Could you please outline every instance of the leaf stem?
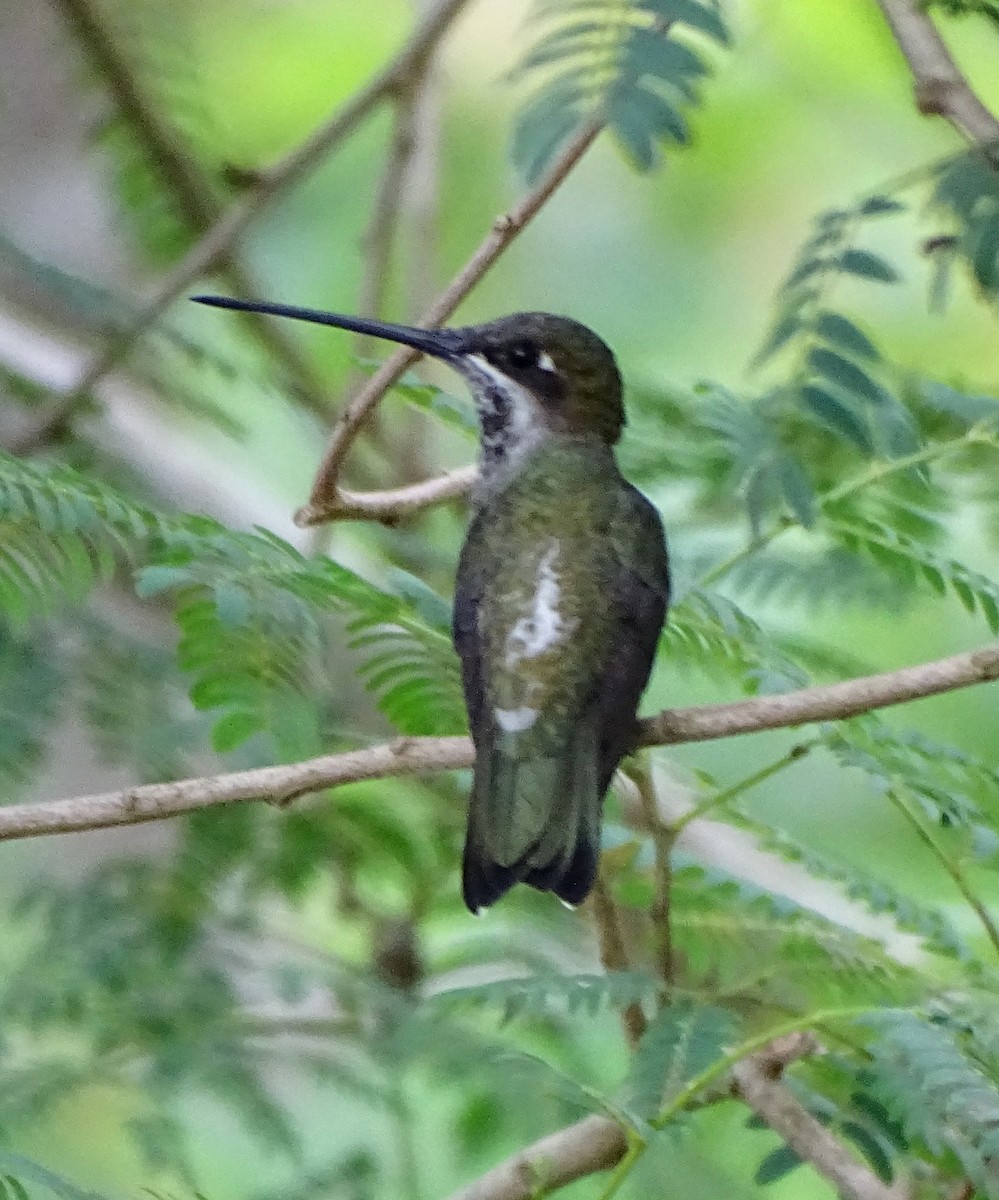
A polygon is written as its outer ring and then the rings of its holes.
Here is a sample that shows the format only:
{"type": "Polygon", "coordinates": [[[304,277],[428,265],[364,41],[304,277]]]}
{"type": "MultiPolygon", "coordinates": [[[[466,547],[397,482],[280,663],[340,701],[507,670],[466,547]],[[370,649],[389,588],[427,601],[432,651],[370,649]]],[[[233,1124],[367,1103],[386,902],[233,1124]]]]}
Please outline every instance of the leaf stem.
{"type": "Polygon", "coordinates": [[[612,1200],[626,1180],[631,1171],[646,1150],[647,1146],[646,1142],[638,1137],[634,1132],[629,1130],[628,1134],[629,1144],[626,1152],[614,1169],[605,1187],[599,1195],[598,1200],[612,1200]]]}
{"type": "Polygon", "coordinates": [[[837,502],[873,483],[878,482],[891,475],[934,460],[949,453],[981,441],[986,428],[981,422],[972,426],[963,434],[958,437],[941,442],[933,442],[910,454],[902,457],[873,463],[864,471],[821,495],[818,499],[819,506],[837,502]]]}
{"type": "MultiPolygon", "coordinates": [[[[898,458],[871,463],[861,472],[816,497],[817,507],[821,509],[894,474],[931,461],[984,440],[991,443],[995,440],[987,435],[990,428],[984,423],[977,423],[958,437],[942,442],[931,443],[908,455],[898,458]]],[[[749,557],[768,546],[780,535],[790,528],[800,528],[799,522],[784,514],[768,532],[756,536],[742,548],[716,564],[703,575],[696,585],[700,590],[711,587],[749,557]]]]}
{"type": "Polygon", "coordinates": [[[688,824],[727,804],[806,756],[820,743],[820,739],[813,739],[806,742],[798,743],[793,746],[782,756],[726,788],[722,789],[698,803],[671,822],[670,828],[676,837],[688,824]]]}
{"type": "MultiPolygon", "coordinates": [[[[876,1006],[868,1005],[819,1010],[792,1019],[749,1038],[718,1059],[688,1083],[649,1123],[653,1129],[661,1130],[683,1111],[699,1092],[723,1076],[742,1060],[778,1039],[807,1030],[828,1022],[847,1020],[867,1015],[876,1006]]],[[[647,1149],[647,1141],[629,1137],[629,1148],[615,1169],[607,1187],[601,1194],[599,1200],[611,1200],[647,1149]]]]}
{"type": "Polygon", "coordinates": [[[677,834],[675,829],[664,822],[653,779],[646,760],[640,758],[630,772],[638,789],[644,817],[652,834],[655,850],[654,874],[655,890],[651,913],[658,974],[668,989],[675,981],[675,960],[672,923],[672,889],[673,885],[672,856],[677,834]]]}
{"type": "Polygon", "coordinates": [[[866,1015],[876,1006],[869,1004],[819,1010],[795,1018],[754,1035],[717,1060],[691,1080],[660,1113],[650,1120],[650,1125],[657,1130],[661,1130],[684,1109],[697,1094],[732,1068],[737,1062],[755,1052],[763,1049],[771,1042],[791,1034],[813,1029],[817,1025],[827,1022],[847,1020],[866,1015]]]}
{"type": "Polygon", "coordinates": [[[918,837],[928,848],[954,883],[963,898],[976,915],[994,951],[999,957],[999,929],[985,905],[969,884],[960,863],[949,855],[924,821],[905,798],[900,789],[893,787],[887,791],[888,799],[909,823],[918,837]]]}

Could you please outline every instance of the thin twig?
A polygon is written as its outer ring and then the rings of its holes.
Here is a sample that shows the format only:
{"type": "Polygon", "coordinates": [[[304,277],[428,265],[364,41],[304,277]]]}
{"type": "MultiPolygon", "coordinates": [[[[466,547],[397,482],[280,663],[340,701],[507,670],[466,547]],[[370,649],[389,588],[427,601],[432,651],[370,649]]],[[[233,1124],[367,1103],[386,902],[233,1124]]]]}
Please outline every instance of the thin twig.
{"type": "Polygon", "coordinates": [[[111,91],[117,108],[128,125],[146,147],[150,164],[173,194],[177,208],[190,227],[208,226],[216,218],[216,200],[201,174],[193,166],[190,154],[169,123],[163,120],[141,87],[131,64],[109,33],[107,21],[95,12],[89,0],[56,0],[81,46],[111,91]]]}
{"type": "MultiPolygon", "coordinates": [[[[779,1073],[789,1062],[810,1052],[814,1043],[808,1035],[815,1026],[824,1022],[850,1020],[867,1014],[870,1010],[861,1006],[847,1006],[812,1013],[805,1017],[796,1017],[777,1027],[755,1033],[738,1045],[729,1049],[682,1086],[649,1122],[654,1129],[661,1130],[667,1127],[696,1100],[717,1087],[719,1081],[734,1072],[744,1060],[759,1056],[769,1074],[779,1073]]],[[[615,1173],[612,1183],[602,1194],[602,1200],[607,1200],[616,1194],[630,1172],[645,1153],[647,1142],[640,1142],[632,1145],[615,1173]]],[[[854,1161],[847,1147],[839,1147],[839,1153],[842,1158],[854,1161]]]]}
{"type": "Polygon", "coordinates": [[[979,147],[993,165],[999,168],[999,121],[974,92],[957,65],[923,5],[914,0],[876,0],[909,67],[914,80],[916,106],[921,114],[943,116],[963,136],[979,147]]]}
{"type": "Polygon", "coordinates": [[[999,929],[987,906],[970,885],[960,860],[951,856],[939,842],[928,822],[924,820],[915,806],[895,787],[887,791],[887,798],[908,822],[918,837],[938,861],[978,919],[995,953],[999,954],[999,929]]]}
{"type": "Polygon", "coordinates": [[[778,758],[744,777],[728,787],[721,789],[697,803],[670,821],[669,830],[677,837],[689,824],[726,805],[806,756],[819,744],[818,739],[794,745],[778,758]]]}
{"type": "Polygon", "coordinates": [[[639,760],[629,768],[629,774],[637,786],[644,820],[651,835],[655,851],[654,874],[655,893],[651,909],[658,974],[668,989],[675,980],[675,964],[672,923],[672,855],[678,832],[664,824],[653,778],[647,764],[639,760]]]}
{"type": "Polygon", "coordinates": [[[339,488],[335,505],[326,519],[351,520],[373,520],[390,525],[423,508],[434,506],[459,498],[468,492],[477,477],[478,471],[476,466],[465,466],[421,482],[390,489],[366,492],[357,492],[339,488]]]}
{"type": "MultiPolygon", "coordinates": [[[[620,923],[618,910],[606,881],[601,874],[598,878],[591,895],[592,909],[598,936],[601,964],[608,973],[629,970],[630,963],[620,923]]],[[[638,1044],[646,1030],[646,1018],[640,1004],[636,1001],[628,1005],[622,1013],[622,1023],[628,1044],[633,1048],[638,1044]]]]}
{"type": "MultiPolygon", "coordinates": [[[[66,406],[80,404],[102,379],[123,361],[144,332],[199,279],[224,264],[248,227],[280,196],[319,166],[325,158],[386,100],[394,95],[422,65],[470,0],[440,0],[415,29],[396,57],[338,110],[336,114],[282,160],[256,176],[256,184],[211,224],[184,257],[159,284],[153,296],[137,311],[127,330],[109,343],[51,417],[53,422],[64,421],[66,406]]],[[[283,341],[284,335],[272,329],[265,336],[283,341]]],[[[241,285],[249,282],[239,277],[234,281],[241,285]]],[[[249,290],[240,285],[236,291],[249,290]]]]}
{"type": "MultiPolygon", "coordinates": [[[[142,89],[131,63],[110,35],[106,22],[93,9],[89,0],[58,0],[73,30],[114,97],[115,104],[131,130],[147,151],[147,158],[172,195],[177,213],[196,237],[204,234],[219,217],[219,204],[215,194],[193,162],[190,152],[142,89]]],[[[253,327],[260,341],[285,365],[298,388],[301,401],[319,414],[326,412],[322,386],[307,359],[281,328],[262,319],[253,319],[253,327]]],[[[96,356],[75,385],[46,419],[53,433],[87,403],[95,385],[117,360],[119,343],[131,341],[131,329],[111,341],[106,349],[96,356]]],[[[227,256],[219,262],[224,279],[236,294],[250,296],[255,290],[248,274],[234,258],[227,256]]]]}
{"type": "MultiPolygon", "coordinates": [[[[396,98],[392,139],[378,188],[369,224],[363,236],[364,274],[358,296],[358,311],[368,316],[377,317],[384,314],[390,264],[401,214],[404,185],[415,143],[413,106],[415,102],[414,88],[410,87],[396,98]]],[[[359,335],[358,354],[364,353],[373,340],[359,335]]]]}
{"type": "MultiPolygon", "coordinates": [[[[563,149],[538,184],[513,208],[495,220],[490,231],[463,267],[419,319],[418,324],[425,327],[437,326],[454,312],[460,303],[562,184],[596,138],[603,125],[593,119],[585,123],[563,149]]],[[[407,348],[401,348],[390,356],[347,407],[335,428],[317,474],[309,501],[296,515],[296,522],[303,526],[322,523],[337,514],[337,486],[340,470],[354,440],[371,412],[385,394],[402,376],[420,354],[407,348]]]]}
{"type": "MultiPolygon", "coordinates": [[[[115,792],[43,803],[0,807],[0,840],[133,824],[163,819],[206,807],[251,800],[285,803],[305,794],[360,780],[466,768],[474,762],[471,741],[463,737],[405,738],[389,744],[283,765],[161,784],[139,786],[115,792]]],[[[639,743],[646,746],[694,742],[849,717],[876,709],[999,679],[999,642],[983,648],[899,670],[734,703],[668,710],[640,723],[639,743]]]]}
{"type": "MultiPolygon", "coordinates": [[[[362,239],[364,270],[357,301],[357,311],[371,317],[380,317],[385,314],[392,259],[402,213],[406,182],[415,145],[414,108],[419,82],[415,79],[395,96],[392,136],[384,167],[379,181],[369,222],[362,239]]],[[[356,364],[351,370],[344,385],[345,395],[352,396],[362,387],[367,376],[356,364]]],[[[354,343],[355,359],[361,359],[373,353],[374,338],[358,334],[354,343]]]]}
{"type": "Polygon", "coordinates": [[[737,1064],[732,1071],[736,1094],[781,1137],[802,1160],[810,1163],[816,1171],[829,1181],[844,1200],[898,1200],[898,1192],[884,1184],[867,1165],[859,1161],[845,1143],[807,1111],[790,1089],[782,1083],[765,1056],[754,1055],[737,1064]]]}
{"type": "Polygon", "coordinates": [[[447,1200],[528,1200],[615,1165],[626,1153],[628,1146],[625,1134],[615,1122],[603,1116],[591,1116],[544,1138],[522,1150],[469,1185],[452,1194],[447,1200]]]}

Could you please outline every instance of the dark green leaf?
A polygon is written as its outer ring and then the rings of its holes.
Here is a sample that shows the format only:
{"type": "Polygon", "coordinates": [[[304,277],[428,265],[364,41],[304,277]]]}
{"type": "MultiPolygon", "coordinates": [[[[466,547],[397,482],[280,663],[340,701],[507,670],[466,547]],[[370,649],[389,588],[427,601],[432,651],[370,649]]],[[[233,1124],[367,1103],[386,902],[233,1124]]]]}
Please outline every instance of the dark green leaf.
{"type": "Polygon", "coordinates": [[[904,211],[905,206],[900,202],[885,196],[872,196],[863,202],[859,210],[862,216],[875,216],[904,211]]]}
{"type": "Polygon", "coordinates": [[[971,257],[971,264],[975,278],[984,291],[992,291],[999,287],[999,210],[997,210],[988,221],[983,222],[974,241],[971,257]]]}
{"type": "Polygon", "coordinates": [[[261,732],[264,728],[263,718],[259,712],[234,711],[221,718],[216,724],[212,733],[212,745],[220,754],[233,750],[254,734],[261,732]]]}
{"type": "Polygon", "coordinates": [[[800,462],[788,453],[778,459],[777,468],[781,491],[787,504],[797,521],[805,528],[810,528],[814,525],[816,517],[815,493],[810,480],[800,462]]]}
{"type": "Polygon", "coordinates": [[[595,45],[599,45],[601,37],[606,43],[607,23],[598,21],[581,21],[569,24],[544,37],[521,62],[512,74],[516,75],[544,65],[590,51],[595,45]]]}
{"type": "Polygon", "coordinates": [[[772,1151],[764,1157],[754,1174],[754,1182],[760,1186],[765,1186],[776,1182],[788,1175],[802,1164],[803,1160],[787,1145],[783,1145],[772,1151]]]}
{"type": "MultiPolygon", "coordinates": [[[[611,100],[610,114],[615,113],[621,105],[633,107],[648,124],[649,128],[660,137],[666,135],[679,144],[686,144],[689,140],[689,129],[684,119],[677,109],[658,92],[651,88],[636,84],[632,87],[617,89],[611,100]]],[[[609,114],[609,119],[613,122],[615,117],[609,114]]]]}
{"type": "Polygon", "coordinates": [[[213,595],[215,606],[220,622],[225,626],[233,628],[246,624],[252,612],[252,602],[245,588],[232,581],[222,581],[213,586],[213,595]]]}
{"type": "Polygon", "coordinates": [[[554,82],[540,92],[524,110],[515,129],[512,151],[513,160],[529,181],[535,180],[554,155],[578,126],[586,91],[584,85],[574,76],[554,82]]]}
{"type": "Polygon", "coordinates": [[[761,365],[775,354],[795,336],[801,328],[801,319],[796,311],[787,311],[780,316],[770,332],[755,360],[756,364],[761,365]]]}
{"type": "Polygon", "coordinates": [[[627,72],[637,76],[650,75],[669,83],[683,91],[682,85],[685,81],[699,79],[707,73],[707,67],[695,51],[673,39],[639,27],[631,30],[626,42],[625,59],[627,72]]]}
{"type": "Polygon", "coordinates": [[[876,405],[883,405],[888,398],[884,389],[862,370],[858,365],[834,351],[819,346],[811,350],[808,356],[809,365],[828,382],[841,388],[849,395],[876,405]]]}
{"type": "Polygon", "coordinates": [[[869,428],[862,415],[858,414],[848,403],[829,391],[815,384],[806,384],[799,391],[802,403],[813,415],[834,432],[843,436],[868,455],[873,452],[873,445],[869,428]]]}
{"type": "Polygon", "coordinates": [[[646,115],[637,104],[633,103],[630,96],[625,96],[612,104],[607,110],[606,117],[608,124],[612,127],[625,151],[639,171],[650,171],[656,164],[658,157],[656,140],[646,115]]]}
{"type": "Polygon", "coordinates": [[[726,46],[730,40],[728,29],[720,15],[713,9],[695,0],[639,0],[640,6],[666,21],[686,24],[726,46]]]}
{"type": "Polygon", "coordinates": [[[842,253],[838,260],[838,264],[842,270],[854,275],[874,281],[890,284],[898,281],[899,275],[885,260],[874,254],[864,250],[849,248],[842,253]]]}
{"type": "Polygon", "coordinates": [[[778,476],[772,459],[768,458],[760,462],[747,473],[743,481],[744,499],[753,535],[757,537],[762,530],[765,519],[777,506],[782,493],[778,476]]]}
{"type": "MultiPolygon", "coordinates": [[[[886,393],[884,403],[872,413],[872,422],[880,451],[885,457],[894,458],[906,457],[919,449],[922,444],[919,428],[908,408],[886,393]]],[[[913,474],[921,475],[917,469],[913,474]]]]}
{"type": "Polygon", "coordinates": [[[136,591],[140,596],[151,597],[178,586],[182,586],[191,582],[191,576],[188,568],[177,566],[155,565],[141,568],[136,573],[136,591]]]}
{"type": "Polygon", "coordinates": [[[880,361],[881,355],[869,338],[848,318],[833,312],[821,312],[817,318],[815,328],[818,336],[831,343],[852,356],[875,362],[880,361]]]}
{"type": "Polygon", "coordinates": [[[665,1006],[649,1025],[632,1059],[631,1067],[623,1090],[625,1107],[645,1117],[651,1117],[681,1091],[687,1084],[721,1058],[736,1036],[737,1024],[732,1013],[710,1005],[679,1002],[665,1006]]]}
{"type": "Polygon", "coordinates": [[[894,1179],[894,1170],[891,1158],[883,1143],[864,1126],[855,1121],[848,1120],[843,1122],[840,1128],[843,1135],[855,1144],[867,1160],[879,1178],[886,1184],[891,1185],[894,1179]]]}
{"type": "Polygon", "coordinates": [[[809,256],[800,261],[784,284],[784,288],[789,291],[796,288],[801,284],[823,271],[828,269],[829,263],[825,258],[809,256]]]}

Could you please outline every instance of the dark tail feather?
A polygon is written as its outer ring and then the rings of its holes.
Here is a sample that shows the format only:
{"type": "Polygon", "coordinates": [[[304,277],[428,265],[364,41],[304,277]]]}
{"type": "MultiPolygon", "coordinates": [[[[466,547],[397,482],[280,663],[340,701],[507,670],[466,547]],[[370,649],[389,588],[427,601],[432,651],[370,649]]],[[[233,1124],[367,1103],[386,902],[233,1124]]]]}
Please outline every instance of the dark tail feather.
{"type": "Polygon", "coordinates": [[[519,881],[554,893],[571,906],[581,903],[593,888],[599,863],[601,801],[596,760],[598,741],[590,722],[581,722],[563,756],[541,759],[522,759],[515,757],[516,743],[511,739],[493,748],[480,747],[471,797],[463,864],[463,897],[473,914],[492,904],[519,881]]]}

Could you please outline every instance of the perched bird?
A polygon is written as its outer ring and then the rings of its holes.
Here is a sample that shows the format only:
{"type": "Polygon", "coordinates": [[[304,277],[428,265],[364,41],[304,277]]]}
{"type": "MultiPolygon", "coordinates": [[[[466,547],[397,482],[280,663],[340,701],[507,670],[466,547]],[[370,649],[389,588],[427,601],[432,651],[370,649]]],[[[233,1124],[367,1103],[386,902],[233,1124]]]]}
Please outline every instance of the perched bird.
{"type": "Polygon", "coordinates": [[[476,758],[463,861],[463,896],[470,911],[479,912],[521,881],[576,905],[592,890],[598,868],[602,801],[615,769],[634,744],[638,703],[647,681],[669,600],[669,568],[663,528],[655,508],[619,472],[613,450],[624,424],[621,380],[612,352],[591,330],[570,319],[545,313],[519,313],[471,327],[426,330],[282,305],[196,296],[203,303],[317,322],[410,346],[447,363],[465,379],[475,399],[481,428],[481,472],[474,498],[474,514],[456,571],[453,628],[476,758]]]}

